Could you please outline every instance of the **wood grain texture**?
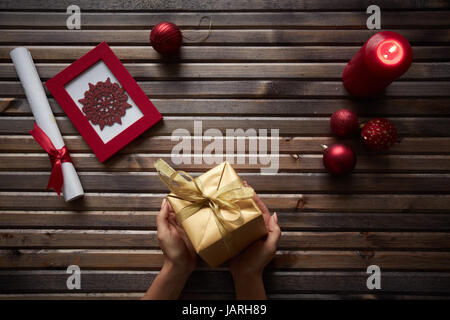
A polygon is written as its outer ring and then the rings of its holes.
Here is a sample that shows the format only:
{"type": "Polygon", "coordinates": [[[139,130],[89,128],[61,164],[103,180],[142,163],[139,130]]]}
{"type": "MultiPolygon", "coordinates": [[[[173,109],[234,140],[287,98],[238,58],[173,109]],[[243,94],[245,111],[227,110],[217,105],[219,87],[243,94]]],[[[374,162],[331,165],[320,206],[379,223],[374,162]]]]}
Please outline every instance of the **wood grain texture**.
{"type": "MultiPolygon", "coordinates": [[[[268,29],[264,30],[214,30],[206,40],[201,43],[208,45],[230,45],[237,44],[242,45],[269,44],[273,45],[314,44],[340,45],[345,44],[363,44],[372,35],[377,32],[370,30],[287,30],[268,29]]],[[[80,44],[96,44],[105,41],[109,44],[144,45],[149,45],[149,30],[39,30],[3,29],[0,44],[34,44],[38,38],[42,44],[63,44],[67,45],[80,44]]],[[[442,44],[450,42],[450,29],[392,29],[407,38],[413,45],[420,44],[442,44]]],[[[205,38],[208,34],[208,30],[191,30],[183,31],[186,38],[194,39],[205,38]]],[[[198,42],[185,40],[184,45],[194,44],[198,46],[198,42]]]]}
{"type": "MultiPolygon", "coordinates": [[[[290,250],[277,252],[274,258],[268,266],[267,270],[279,269],[288,270],[324,270],[343,269],[365,271],[368,265],[377,264],[383,270],[415,270],[446,271],[450,270],[450,252],[412,251],[375,251],[371,250],[357,251],[294,251],[290,250]]],[[[66,269],[70,265],[76,264],[82,269],[129,270],[159,270],[163,264],[164,258],[163,254],[157,250],[133,250],[65,249],[45,249],[41,250],[23,249],[0,250],[0,269],[31,269],[54,268],[66,269]]],[[[200,261],[198,267],[202,270],[208,268],[205,263],[200,261]]]]}
{"type": "MultiPolygon", "coordinates": [[[[274,293],[276,294],[267,294],[268,299],[275,300],[363,300],[386,300],[449,300],[447,296],[438,294],[420,295],[388,294],[375,294],[371,293],[365,294],[342,294],[338,293],[332,294],[319,294],[315,293],[311,294],[282,293],[282,294],[274,293]]],[[[140,300],[144,293],[145,292],[122,293],[44,293],[6,294],[0,294],[0,300],[140,300]]],[[[234,293],[211,293],[183,292],[179,299],[184,300],[231,300],[235,298],[234,293]]]]}
{"type": "MultiPolygon", "coordinates": [[[[163,0],[151,1],[139,0],[131,2],[124,2],[120,0],[115,0],[104,2],[102,1],[92,2],[88,0],[79,0],[79,5],[87,10],[141,10],[164,11],[181,10],[185,11],[200,10],[222,11],[235,10],[325,10],[333,9],[338,10],[364,10],[371,4],[370,0],[328,0],[324,1],[304,0],[282,0],[278,1],[262,0],[252,0],[243,2],[230,0],[223,0],[211,2],[207,2],[200,0],[187,1],[177,0],[168,2],[163,0]]],[[[64,10],[71,4],[70,0],[61,0],[57,1],[53,0],[6,0],[1,2],[0,9],[17,9],[64,10]]],[[[448,9],[450,6],[447,1],[443,0],[420,1],[408,0],[396,1],[382,0],[377,2],[382,8],[399,10],[402,9],[448,9]]]]}
{"type": "MultiPolygon", "coordinates": [[[[241,179],[245,180],[258,192],[270,193],[274,191],[290,193],[294,192],[317,193],[340,193],[345,194],[356,193],[422,193],[450,193],[450,185],[448,181],[450,177],[449,173],[433,174],[373,174],[355,173],[350,176],[335,180],[325,173],[279,173],[275,175],[261,175],[257,173],[240,173],[241,179]]],[[[151,192],[166,193],[167,188],[160,180],[157,174],[152,172],[97,173],[79,172],[80,180],[86,192],[151,192]]],[[[47,185],[49,173],[45,172],[0,172],[0,190],[5,191],[10,190],[21,191],[36,191],[41,190],[47,185]]],[[[194,178],[199,174],[193,173],[194,178]]]]}
{"type": "MultiPolygon", "coordinates": [[[[272,12],[268,13],[242,12],[224,13],[220,12],[200,13],[165,13],[115,12],[97,13],[83,12],[82,29],[91,28],[106,27],[115,29],[126,28],[143,28],[148,29],[162,21],[170,21],[182,28],[198,26],[200,19],[206,15],[211,18],[214,28],[227,27],[268,27],[272,28],[293,27],[307,27],[312,28],[327,27],[331,28],[344,27],[366,28],[366,22],[368,15],[363,11],[358,12],[272,12]]],[[[383,28],[407,27],[449,27],[448,11],[429,11],[383,12],[383,28]]],[[[53,27],[66,28],[67,14],[58,12],[14,12],[2,11],[0,15],[0,27],[26,27],[30,28],[43,27],[53,27]]],[[[202,25],[203,29],[208,27],[207,19],[202,25]]]]}
{"type": "MultiPolygon", "coordinates": [[[[357,212],[433,212],[446,213],[450,212],[450,195],[422,194],[316,194],[275,194],[261,194],[260,197],[271,210],[296,211],[357,212]]],[[[22,192],[2,191],[0,195],[0,202],[3,208],[9,210],[33,210],[37,207],[42,210],[106,210],[143,211],[151,209],[159,209],[163,198],[167,194],[131,193],[87,193],[83,198],[66,204],[62,199],[52,192],[22,192]]]]}
{"type": "MultiPolygon", "coordinates": [[[[218,163],[222,162],[226,157],[233,157],[233,155],[225,155],[221,156],[209,155],[191,156],[187,157],[156,154],[138,154],[118,156],[104,165],[99,162],[94,154],[78,154],[72,153],[71,158],[76,168],[80,171],[107,172],[142,172],[155,171],[154,162],[160,158],[168,162],[175,160],[185,159],[188,163],[177,166],[178,169],[187,171],[202,172],[213,167],[218,163]],[[193,158],[201,158],[205,163],[195,164],[193,158]]],[[[356,172],[450,172],[450,155],[377,155],[375,156],[360,156],[354,171],[356,172]]],[[[0,171],[14,170],[19,171],[31,170],[36,171],[51,171],[51,164],[45,152],[38,154],[18,154],[14,153],[0,154],[0,171]]],[[[293,153],[295,154],[279,155],[279,172],[325,172],[321,155],[293,153]]],[[[257,163],[253,164],[249,163],[249,155],[242,155],[246,162],[242,164],[237,163],[233,164],[234,169],[244,172],[258,172],[266,166],[257,163]]]]}
{"type": "MultiPolygon", "coordinates": [[[[328,136],[332,135],[329,122],[329,117],[292,117],[288,118],[264,117],[188,117],[167,116],[150,130],[144,133],[142,137],[158,135],[190,136],[205,135],[205,131],[209,129],[218,129],[223,136],[235,137],[239,128],[245,131],[238,136],[250,135],[257,136],[261,135],[259,129],[267,129],[265,137],[270,137],[273,129],[278,131],[273,132],[281,136],[328,136]],[[227,134],[227,129],[231,130],[227,134]],[[195,125],[197,128],[195,132],[195,125]]],[[[400,137],[411,136],[448,137],[450,134],[448,128],[450,124],[450,118],[413,118],[395,118],[391,119],[395,126],[400,137]]],[[[12,117],[6,116],[0,118],[0,134],[10,134],[14,135],[21,134],[28,134],[33,125],[34,121],[33,117],[12,117]]],[[[55,117],[62,135],[73,135],[78,133],[72,122],[66,117],[55,117]]],[[[362,117],[361,121],[366,120],[362,117]]]]}
{"type": "MultiPolygon", "coordinates": [[[[171,80],[183,78],[194,79],[227,79],[231,78],[246,79],[310,79],[314,80],[327,79],[340,80],[346,63],[241,63],[193,63],[178,64],[173,67],[167,67],[167,65],[154,63],[147,63],[135,64],[123,64],[136,80],[171,80]]],[[[444,62],[439,63],[416,63],[398,80],[421,80],[425,79],[440,80],[450,80],[450,63],[444,62]]],[[[51,78],[61,71],[66,68],[69,64],[43,64],[39,63],[35,65],[42,80],[51,78]]],[[[19,80],[13,64],[4,64],[0,63],[0,79],[5,78],[19,80]]]]}
{"type": "MultiPolygon", "coordinates": [[[[83,274],[83,285],[79,293],[70,292],[65,285],[67,278],[65,271],[52,270],[52,271],[39,270],[37,271],[0,271],[0,291],[3,295],[7,293],[11,294],[15,292],[27,292],[31,298],[33,292],[37,292],[36,287],[31,285],[34,279],[45,293],[63,292],[75,295],[85,293],[92,293],[91,297],[101,296],[97,292],[112,293],[123,298],[135,298],[138,292],[141,296],[157,273],[150,271],[137,271],[115,272],[86,270],[83,274]]],[[[368,275],[363,272],[332,272],[316,271],[292,272],[267,272],[264,277],[265,285],[271,288],[269,294],[287,295],[286,291],[299,294],[325,294],[330,284],[334,285],[337,294],[374,294],[364,285],[368,275]]],[[[400,294],[405,291],[415,294],[448,293],[450,278],[449,273],[439,272],[429,272],[425,273],[413,272],[387,272],[383,274],[386,284],[382,294],[400,294]]],[[[213,272],[194,272],[183,293],[208,293],[212,295],[227,293],[233,295],[233,286],[231,277],[228,272],[221,271],[213,272]]],[[[112,296],[104,293],[104,297],[112,296]]]]}
{"type": "MultiPolygon", "coordinates": [[[[278,213],[279,224],[283,231],[393,231],[450,231],[450,215],[446,213],[407,213],[385,212],[381,213],[359,212],[355,213],[347,212],[290,212],[282,211],[278,213]]],[[[159,211],[57,211],[0,211],[0,228],[33,229],[47,228],[68,229],[117,230],[156,230],[156,216],[159,211]]]]}
{"type": "MultiPolygon", "coordinates": [[[[360,46],[333,46],[332,50],[327,46],[249,46],[245,47],[237,46],[192,46],[184,46],[179,55],[180,61],[223,62],[241,61],[258,62],[288,62],[301,61],[348,62],[358,50],[360,46]]],[[[63,61],[72,62],[91,50],[95,46],[78,46],[68,45],[64,46],[27,45],[35,62],[46,61],[63,61]]],[[[170,62],[161,57],[158,53],[146,46],[110,46],[121,61],[142,62],[170,62]]],[[[448,61],[450,57],[450,47],[446,46],[413,46],[414,61],[448,61]]],[[[0,61],[11,61],[9,52],[16,46],[0,45],[0,61]]]]}
{"type": "MultiPolygon", "coordinates": [[[[181,81],[138,81],[138,83],[146,94],[156,98],[303,98],[308,97],[325,98],[350,97],[340,81],[311,81],[289,80],[246,80],[232,81],[234,80],[222,81],[213,80],[207,81],[195,81],[191,80],[181,81]]],[[[449,97],[448,89],[450,82],[446,81],[423,81],[405,82],[400,81],[392,83],[384,92],[384,96],[389,97],[449,97]]],[[[24,97],[23,89],[19,82],[11,81],[0,81],[0,96],[7,97],[15,96],[24,97]]]]}
{"type": "MultiPolygon", "coordinates": [[[[185,115],[224,116],[232,114],[242,116],[263,116],[267,117],[274,116],[329,116],[336,111],[336,105],[353,110],[360,117],[412,116],[417,117],[450,115],[450,98],[436,98],[432,99],[416,98],[379,98],[366,101],[347,99],[155,99],[151,98],[152,102],[164,116],[177,115],[185,115]]],[[[28,102],[23,98],[0,98],[1,111],[4,116],[12,115],[32,116],[28,102]]],[[[48,100],[55,116],[64,116],[64,112],[53,98],[48,100]]]]}
{"type": "MultiPolygon", "coordinates": [[[[278,246],[278,250],[329,250],[333,249],[352,250],[450,250],[450,233],[438,232],[421,232],[417,233],[407,232],[298,232],[291,231],[282,233],[278,246]]],[[[68,248],[107,249],[159,249],[156,231],[104,230],[59,230],[53,229],[31,230],[17,230],[5,229],[0,231],[0,248],[55,248],[64,249],[68,248]]]]}
{"type": "MultiPolygon", "coordinates": [[[[358,155],[364,155],[376,156],[363,147],[358,139],[347,139],[343,140],[332,137],[284,137],[276,139],[280,153],[283,154],[287,153],[300,156],[305,153],[323,154],[321,144],[330,145],[338,142],[350,145],[358,155]]],[[[380,157],[385,154],[400,154],[404,155],[413,154],[431,154],[444,155],[450,153],[450,138],[444,137],[404,137],[388,151],[380,152],[380,157]]],[[[141,137],[120,151],[119,154],[140,153],[169,153],[180,141],[172,141],[171,136],[151,136],[149,137],[141,137]]],[[[6,152],[20,153],[21,152],[43,152],[40,147],[31,136],[17,135],[0,135],[0,149],[6,152]]],[[[65,136],[64,140],[69,149],[74,153],[82,153],[91,152],[91,150],[81,136],[65,136]]],[[[202,149],[210,143],[202,138],[191,137],[191,143],[201,143],[202,149]]],[[[249,140],[245,138],[245,149],[249,151],[249,140]]],[[[226,143],[231,139],[225,137],[217,140],[226,143]]],[[[271,140],[268,139],[268,151],[271,151],[271,140]]],[[[237,140],[235,140],[235,147],[237,151],[237,140]]],[[[111,160],[112,162],[121,160],[111,160]]]]}
{"type": "MultiPolygon", "coordinates": [[[[202,133],[215,127],[225,135],[228,128],[279,129],[279,137],[269,138],[268,151],[274,150],[270,142],[279,145],[279,173],[274,176],[260,175],[260,164],[232,163],[242,178],[248,180],[271,211],[277,210],[282,233],[277,254],[266,270],[264,280],[269,299],[448,299],[450,295],[450,95],[450,4],[447,0],[415,1],[380,0],[376,4],[382,8],[382,28],[396,31],[405,36],[413,45],[414,59],[411,68],[379,96],[369,100],[357,100],[348,95],[341,83],[342,70],[359,48],[376,30],[366,30],[366,7],[374,3],[364,0],[315,0],[121,1],[78,1],[82,11],[82,30],[66,30],[68,0],[3,0],[0,6],[0,299],[139,299],[161,267],[163,257],[156,239],[156,215],[167,191],[154,172],[153,163],[159,156],[172,163],[171,153],[179,141],[171,136],[176,129],[185,128],[183,136],[193,133],[194,121],[202,121],[202,133]],[[28,133],[34,120],[9,55],[14,46],[25,46],[30,49],[42,80],[47,80],[102,41],[106,40],[164,117],[163,121],[133,142],[104,164],[100,163],[51,95],[47,92],[53,110],[86,192],[84,198],[69,203],[46,189],[50,168],[48,157],[28,133]],[[343,107],[356,111],[362,123],[373,117],[390,118],[399,132],[399,140],[391,150],[375,154],[365,149],[358,138],[336,139],[329,129],[329,116],[343,107]],[[186,39],[177,59],[164,59],[149,46],[149,31],[154,24],[165,19],[180,25],[186,39]],[[332,177],[324,173],[321,144],[330,145],[337,142],[349,144],[359,156],[355,172],[347,178],[332,177]],[[67,291],[65,268],[76,263],[83,269],[82,291],[75,293],[67,291]],[[373,264],[380,266],[383,274],[382,289],[375,294],[366,287],[366,267],[373,264]],[[197,24],[204,15],[212,18],[212,32],[206,41],[195,41],[208,33],[207,21],[197,24]]],[[[232,279],[225,265],[213,271],[201,262],[181,295],[185,299],[234,299],[232,279]]],[[[197,175],[213,165],[188,163],[174,166],[197,175]]],[[[204,148],[211,142],[196,137],[191,140],[204,148]]],[[[234,138],[224,137],[217,141],[228,143],[234,138]]],[[[244,139],[245,150],[249,150],[250,140],[244,139]]],[[[257,150],[263,150],[261,137],[257,150]]],[[[220,153],[212,158],[220,162],[220,153]]]]}

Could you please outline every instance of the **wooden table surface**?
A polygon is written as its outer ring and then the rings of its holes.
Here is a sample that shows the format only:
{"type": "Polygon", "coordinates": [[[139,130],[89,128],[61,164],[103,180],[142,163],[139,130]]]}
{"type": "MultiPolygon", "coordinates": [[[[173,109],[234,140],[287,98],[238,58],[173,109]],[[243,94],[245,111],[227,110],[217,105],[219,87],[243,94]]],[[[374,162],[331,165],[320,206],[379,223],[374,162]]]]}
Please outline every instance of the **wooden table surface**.
{"type": "MultiPolygon", "coordinates": [[[[57,1],[5,0],[0,4],[0,298],[137,298],[143,294],[160,268],[163,258],[156,239],[155,218],[166,189],[158,179],[152,166],[154,160],[161,157],[169,160],[172,148],[171,133],[177,128],[192,129],[194,120],[203,120],[203,129],[218,128],[224,133],[226,128],[280,128],[280,173],[275,176],[259,175],[259,165],[234,165],[240,175],[250,183],[272,210],[277,210],[283,232],[277,254],[265,273],[265,284],[270,298],[381,298],[450,297],[450,2],[443,0],[423,1],[295,0],[147,1],[57,1]],[[49,95],[52,107],[86,192],[84,199],[67,204],[54,193],[45,191],[50,169],[48,157],[28,133],[33,123],[33,118],[9,56],[10,50],[17,46],[28,46],[44,82],[103,40],[109,44],[163,115],[165,121],[146,133],[104,164],[99,162],[58,105],[49,95]],[[385,94],[369,101],[353,101],[342,87],[341,74],[346,63],[374,32],[366,29],[366,7],[376,3],[382,8],[382,27],[403,34],[413,45],[414,61],[408,72],[386,90],[385,94]],[[357,140],[345,141],[354,147],[358,155],[356,170],[349,178],[337,179],[324,173],[320,145],[334,143],[329,127],[329,115],[343,106],[355,110],[362,120],[378,116],[392,119],[402,140],[387,152],[377,155],[366,152],[357,140]],[[201,16],[211,16],[213,29],[205,42],[186,41],[178,61],[166,62],[149,46],[149,29],[158,22],[168,20],[180,25],[185,36],[196,39],[208,33],[207,22],[198,29],[201,16]],[[66,30],[66,7],[71,4],[81,5],[82,30],[66,30]],[[382,290],[372,291],[366,288],[366,268],[374,263],[382,269],[382,290]],[[66,268],[73,264],[80,265],[82,272],[82,290],[68,290],[66,268]]],[[[233,284],[226,267],[210,270],[203,265],[190,277],[183,298],[233,298],[233,284]]],[[[211,166],[203,164],[178,167],[191,172],[204,171],[211,166]]]]}

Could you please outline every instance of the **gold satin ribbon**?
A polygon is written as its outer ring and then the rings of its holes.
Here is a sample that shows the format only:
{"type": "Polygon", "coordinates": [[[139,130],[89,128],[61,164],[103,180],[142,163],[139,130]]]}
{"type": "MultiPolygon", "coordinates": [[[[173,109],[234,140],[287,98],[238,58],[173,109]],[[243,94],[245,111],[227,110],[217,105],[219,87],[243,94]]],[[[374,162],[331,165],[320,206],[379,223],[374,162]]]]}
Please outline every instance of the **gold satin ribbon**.
{"type": "Polygon", "coordinates": [[[243,220],[240,207],[235,203],[242,200],[252,199],[254,195],[254,190],[249,187],[244,187],[240,179],[237,179],[219,189],[211,195],[206,195],[200,180],[197,180],[185,172],[180,170],[176,171],[171,167],[162,159],[158,159],[154,164],[160,178],[163,182],[175,196],[168,195],[174,197],[191,202],[191,204],[185,207],[175,214],[181,223],[182,222],[200,210],[201,208],[209,206],[211,209],[217,225],[228,250],[230,250],[229,232],[225,225],[226,222],[234,224],[242,224],[243,220]],[[222,215],[221,209],[225,209],[235,214],[236,219],[228,219],[222,215]]]}

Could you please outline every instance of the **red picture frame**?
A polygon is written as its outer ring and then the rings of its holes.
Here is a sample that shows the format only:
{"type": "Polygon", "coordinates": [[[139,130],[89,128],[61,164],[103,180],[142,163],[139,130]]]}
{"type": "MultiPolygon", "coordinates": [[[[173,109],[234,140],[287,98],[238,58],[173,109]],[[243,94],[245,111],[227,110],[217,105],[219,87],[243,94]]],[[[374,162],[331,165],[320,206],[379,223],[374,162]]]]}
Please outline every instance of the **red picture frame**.
{"type": "Polygon", "coordinates": [[[101,163],[105,161],[148,129],[162,119],[161,115],[137,83],[107,44],[105,41],[97,46],[79,59],[50,79],[45,84],[46,86],[88,144],[101,163]],[[101,60],[102,60],[119,82],[122,87],[133,100],[142,113],[144,115],[105,144],[89,121],[66,90],[64,86],[101,60]]]}

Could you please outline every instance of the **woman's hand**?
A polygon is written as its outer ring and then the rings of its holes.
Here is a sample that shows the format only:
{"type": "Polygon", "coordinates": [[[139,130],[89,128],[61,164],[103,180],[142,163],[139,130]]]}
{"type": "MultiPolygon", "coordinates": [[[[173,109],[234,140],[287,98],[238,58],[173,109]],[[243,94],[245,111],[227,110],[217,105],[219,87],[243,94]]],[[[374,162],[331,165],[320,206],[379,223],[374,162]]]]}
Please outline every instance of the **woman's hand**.
{"type": "MultiPolygon", "coordinates": [[[[268,233],[267,237],[256,241],[240,254],[231,260],[230,265],[230,270],[234,279],[236,291],[236,295],[238,299],[265,299],[265,293],[262,281],[262,274],[265,266],[271,261],[275,254],[277,246],[281,233],[276,212],[271,216],[268,209],[259,197],[255,193],[254,200],[261,211],[265,222],[268,233]]],[[[244,181],[244,185],[248,187],[247,181],[244,181]]]]}
{"type": "Polygon", "coordinates": [[[159,243],[164,255],[164,263],[159,273],[142,299],[177,299],[179,296],[189,276],[196,266],[197,257],[190,241],[181,226],[176,219],[175,214],[168,201],[164,199],[161,206],[161,209],[157,217],[157,233],[159,243]]]}
{"type": "Polygon", "coordinates": [[[165,198],[162,203],[161,210],[157,217],[157,233],[160,246],[164,254],[165,261],[164,264],[168,264],[180,270],[191,272],[195,269],[197,257],[194,249],[190,241],[184,231],[182,227],[177,220],[174,212],[168,201],[165,198]]]}

